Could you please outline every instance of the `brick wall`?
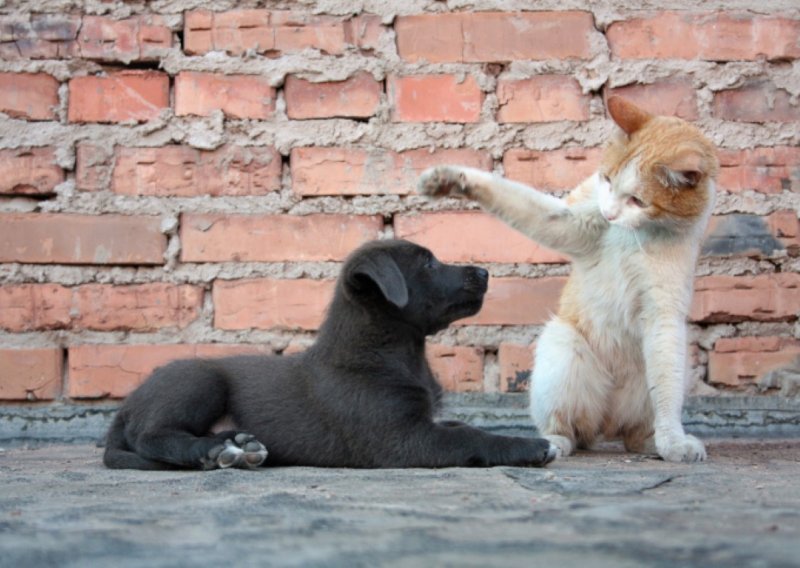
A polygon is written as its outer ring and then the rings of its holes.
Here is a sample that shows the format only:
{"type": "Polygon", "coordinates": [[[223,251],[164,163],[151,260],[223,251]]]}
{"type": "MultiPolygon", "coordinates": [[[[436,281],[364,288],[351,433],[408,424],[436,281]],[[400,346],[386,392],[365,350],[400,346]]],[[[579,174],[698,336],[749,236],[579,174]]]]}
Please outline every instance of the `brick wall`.
{"type": "Polygon", "coordinates": [[[798,225],[800,161],[800,8],[792,0],[774,1],[665,2],[664,12],[631,9],[628,2],[542,2],[529,12],[530,3],[478,0],[462,11],[459,2],[275,2],[254,10],[254,2],[215,2],[213,11],[192,0],[75,2],[9,0],[0,7],[0,401],[83,401],[123,397],[156,366],[176,357],[293,352],[312,342],[342,260],[357,245],[373,238],[399,236],[430,246],[445,261],[479,263],[493,275],[484,311],[432,339],[428,356],[446,388],[457,391],[516,392],[527,389],[530,350],[554,306],[569,269],[560,256],[538,246],[468,204],[457,200],[428,201],[412,194],[417,173],[435,163],[460,163],[498,172],[559,195],[593,171],[611,128],[602,102],[611,92],[625,95],[648,109],[693,120],[719,145],[722,168],[718,204],[698,271],[696,300],[691,313],[693,377],[696,391],[751,392],[758,377],[800,356],[800,229],[798,225]]]}

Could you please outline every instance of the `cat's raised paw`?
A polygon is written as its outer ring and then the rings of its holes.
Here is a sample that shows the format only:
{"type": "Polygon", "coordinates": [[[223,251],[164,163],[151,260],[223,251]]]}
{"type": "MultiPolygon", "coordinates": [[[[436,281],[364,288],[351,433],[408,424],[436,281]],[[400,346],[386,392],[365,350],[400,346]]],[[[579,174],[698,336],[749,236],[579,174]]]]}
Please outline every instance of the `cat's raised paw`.
{"type": "Polygon", "coordinates": [[[469,194],[466,180],[466,176],[463,172],[456,168],[448,166],[437,166],[439,167],[429,168],[422,173],[418,181],[417,188],[418,193],[428,196],[434,197],[449,196],[465,196],[469,194]]]}
{"type": "Polygon", "coordinates": [[[702,441],[691,435],[686,435],[679,437],[669,438],[665,443],[656,443],[658,453],[665,461],[690,463],[704,461],[706,458],[706,451],[702,441]]]}

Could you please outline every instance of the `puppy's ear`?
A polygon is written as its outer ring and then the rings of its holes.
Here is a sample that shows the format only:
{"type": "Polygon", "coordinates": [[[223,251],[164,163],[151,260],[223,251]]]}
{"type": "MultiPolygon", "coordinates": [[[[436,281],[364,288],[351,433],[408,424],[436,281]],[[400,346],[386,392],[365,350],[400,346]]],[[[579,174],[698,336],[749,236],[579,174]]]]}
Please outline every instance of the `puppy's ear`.
{"type": "Polygon", "coordinates": [[[363,289],[365,279],[370,281],[376,285],[386,300],[397,307],[402,308],[408,304],[408,293],[405,278],[393,258],[388,254],[382,252],[365,255],[352,266],[347,277],[349,286],[356,290],[363,289]]]}

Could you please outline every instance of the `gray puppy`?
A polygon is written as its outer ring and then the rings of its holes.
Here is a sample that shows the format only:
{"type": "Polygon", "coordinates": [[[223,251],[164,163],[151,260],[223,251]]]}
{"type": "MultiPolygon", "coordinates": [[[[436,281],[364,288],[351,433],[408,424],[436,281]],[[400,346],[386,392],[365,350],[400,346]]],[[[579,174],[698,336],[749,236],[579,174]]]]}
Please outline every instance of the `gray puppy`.
{"type": "Polygon", "coordinates": [[[158,369],[123,403],[108,433],[104,461],[108,468],[156,469],[237,467],[250,468],[262,465],[292,465],[373,468],[523,465],[543,466],[555,457],[554,449],[547,440],[493,435],[459,422],[434,422],[442,391],[425,360],[425,337],[447,327],[451,322],[479,312],[487,288],[488,272],[478,267],[443,265],[425,248],[403,241],[375,241],[360,248],[345,261],[332,302],[316,342],[305,352],[289,356],[241,356],[211,360],[196,359],[175,361],[158,369]],[[213,434],[212,429],[221,418],[233,422],[235,429],[213,434]]]}

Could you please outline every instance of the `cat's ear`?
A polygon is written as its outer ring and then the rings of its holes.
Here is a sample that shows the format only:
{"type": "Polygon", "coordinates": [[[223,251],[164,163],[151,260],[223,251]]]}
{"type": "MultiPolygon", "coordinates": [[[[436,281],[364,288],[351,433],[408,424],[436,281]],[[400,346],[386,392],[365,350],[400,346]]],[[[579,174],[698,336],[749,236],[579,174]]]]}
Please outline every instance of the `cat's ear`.
{"type": "Polygon", "coordinates": [[[701,157],[693,153],[682,155],[668,164],[661,164],[656,167],[656,175],[661,183],[666,187],[679,188],[687,189],[696,187],[700,181],[704,174],[704,170],[701,157]]]}
{"type": "Polygon", "coordinates": [[[653,115],[641,109],[629,101],[619,96],[610,96],[607,101],[607,107],[610,115],[615,122],[626,134],[630,135],[634,133],[644,126],[647,122],[653,118],[653,115]]]}

